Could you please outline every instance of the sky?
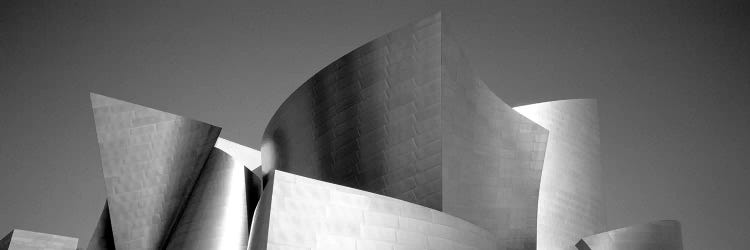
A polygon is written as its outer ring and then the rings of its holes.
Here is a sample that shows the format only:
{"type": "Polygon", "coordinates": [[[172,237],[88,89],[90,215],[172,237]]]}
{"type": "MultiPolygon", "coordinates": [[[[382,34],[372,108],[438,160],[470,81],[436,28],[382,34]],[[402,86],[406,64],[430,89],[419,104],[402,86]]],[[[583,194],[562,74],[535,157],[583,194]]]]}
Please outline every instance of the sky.
{"type": "Polygon", "coordinates": [[[750,236],[750,132],[750,26],[750,1],[600,1],[268,1],[69,1],[3,0],[0,9],[0,235],[14,228],[78,237],[83,248],[88,242],[106,198],[88,92],[94,92],[221,126],[222,137],[257,149],[266,124],[284,99],[314,73],[354,48],[405,24],[441,11],[478,74],[498,96],[512,106],[562,99],[598,98],[608,226],[612,229],[662,219],[676,219],[682,221],[685,249],[744,249],[750,236]]]}

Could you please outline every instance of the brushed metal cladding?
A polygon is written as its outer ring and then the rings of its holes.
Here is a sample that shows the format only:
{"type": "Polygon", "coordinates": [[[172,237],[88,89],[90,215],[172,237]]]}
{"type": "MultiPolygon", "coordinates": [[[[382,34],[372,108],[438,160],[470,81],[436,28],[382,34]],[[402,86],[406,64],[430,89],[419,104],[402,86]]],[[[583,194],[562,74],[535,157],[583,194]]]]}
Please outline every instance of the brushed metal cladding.
{"type": "Polygon", "coordinates": [[[270,226],[270,217],[273,194],[273,182],[275,170],[270,171],[272,172],[267,173],[263,182],[265,185],[253,215],[251,224],[247,250],[256,249],[267,249],[268,239],[268,230],[270,226]]]}
{"type": "Polygon", "coordinates": [[[264,192],[256,220],[259,226],[254,227],[251,250],[280,249],[326,249],[349,250],[384,249],[463,249],[492,250],[497,249],[493,235],[487,231],[466,221],[439,211],[393,198],[275,170],[271,176],[268,189],[264,192]]]}
{"type": "Polygon", "coordinates": [[[585,237],[578,242],[575,246],[580,250],[651,250],[655,249],[664,250],[683,250],[681,227],[679,221],[669,220],[662,220],[639,225],[622,228],[598,234],[585,237]]]}
{"type": "Polygon", "coordinates": [[[78,241],[78,239],[76,238],[56,235],[22,230],[18,229],[14,229],[0,241],[0,250],[76,250],[78,241]]]}
{"type": "Polygon", "coordinates": [[[499,249],[535,249],[538,195],[548,131],[515,111],[494,94],[474,73],[465,57],[447,30],[442,15],[438,14],[381,37],[355,50],[323,69],[299,88],[283,103],[266,128],[261,149],[264,173],[277,169],[307,177],[381,194],[446,212],[474,223],[492,232],[499,240],[499,249]]]}
{"type": "Polygon", "coordinates": [[[408,25],[363,45],[327,66],[303,84],[282,104],[269,123],[265,131],[261,148],[264,174],[277,169],[317,179],[385,195],[441,210],[440,161],[441,150],[440,123],[441,15],[438,14],[408,25]]]}
{"type": "Polygon", "coordinates": [[[88,250],[112,250],[116,249],[114,243],[114,237],[112,231],[112,227],[108,204],[105,200],[105,204],[96,227],[87,247],[88,250]]]}
{"type": "Polygon", "coordinates": [[[442,211],[464,219],[488,230],[496,236],[499,249],[507,250],[536,249],[537,216],[539,188],[548,134],[547,130],[515,111],[492,92],[473,71],[468,61],[454,39],[450,35],[450,30],[444,24],[442,47],[442,188],[442,211]]]}
{"type": "Polygon", "coordinates": [[[162,248],[169,232],[173,226],[207,158],[217,139],[220,129],[212,125],[92,93],[91,98],[99,145],[108,203],[116,249],[155,249],[162,248]]]}
{"type": "Polygon", "coordinates": [[[537,245],[539,249],[565,249],[583,237],[605,231],[605,214],[603,189],[603,169],[600,158],[600,145],[597,106],[596,99],[575,99],[546,102],[515,107],[514,109],[538,124],[549,130],[549,134],[540,187],[537,227],[538,238],[537,245]]]}
{"type": "MultiPolygon", "coordinates": [[[[246,198],[245,166],[224,151],[215,147],[211,152],[206,163],[201,172],[185,207],[173,231],[170,235],[165,249],[246,249],[249,228],[248,219],[248,206],[246,198]]],[[[261,187],[256,185],[255,190],[261,187]]],[[[254,203],[249,205],[254,207],[254,203]]]]}

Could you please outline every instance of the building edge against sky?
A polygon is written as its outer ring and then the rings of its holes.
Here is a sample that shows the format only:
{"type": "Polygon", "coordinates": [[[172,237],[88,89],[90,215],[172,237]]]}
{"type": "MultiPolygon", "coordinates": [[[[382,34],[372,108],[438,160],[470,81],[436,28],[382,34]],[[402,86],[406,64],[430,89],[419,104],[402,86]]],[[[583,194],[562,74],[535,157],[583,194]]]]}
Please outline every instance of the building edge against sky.
{"type": "Polygon", "coordinates": [[[356,49],[325,67],[292,93],[279,108],[267,126],[261,147],[264,174],[274,169],[376,193],[429,207],[469,221],[495,234],[502,249],[531,249],[535,247],[538,192],[547,135],[547,130],[518,113],[496,96],[475,74],[439,13],[384,35],[356,49]]]}
{"type": "Polygon", "coordinates": [[[601,163],[597,102],[593,99],[572,99],[546,102],[515,107],[515,110],[549,130],[549,136],[540,186],[537,245],[541,249],[562,249],[573,244],[583,237],[604,231],[606,227],[604,206],[603,167],[601,163]]]}
{"type": "Polygon", "coordinates": [[[681,224],[677,221],[673,220],[660,220],[613,230],[585,237],[576,244],[577,250],[626,250],[637,249],[681,250],[683,249],[681,224]]]}
{"type": "Polygon", "coordinates": [[[588,100],[567,100],[510,108],[475,75],[439,13],[371,41],[325,67],[289,96],[268,124],[259,153],[253,149],[219,138],[220,127],[92,93],[91,97],[108,197],[88,249],[154,249],[191,247],[214,249],[266,249],[277,245],[327,249],[366,249],[379,246],[448,249],[471,246],[477,249],[569,249],[585,237],[605,230],[601,194],[601,182],[597,112],[595,102],[588,100]],[[544,178],[546,170],[563,172],[559,179],[544,178]]]}
{"type": "Polygon", "coordinates": [[[18,229],[14,229],[1,239],[0,240],[0,250],[35,250],[39,249],[48,250],[77,250],[78,240],[79,239],[71,237],[56,235],[23,230],[18,229]]]}

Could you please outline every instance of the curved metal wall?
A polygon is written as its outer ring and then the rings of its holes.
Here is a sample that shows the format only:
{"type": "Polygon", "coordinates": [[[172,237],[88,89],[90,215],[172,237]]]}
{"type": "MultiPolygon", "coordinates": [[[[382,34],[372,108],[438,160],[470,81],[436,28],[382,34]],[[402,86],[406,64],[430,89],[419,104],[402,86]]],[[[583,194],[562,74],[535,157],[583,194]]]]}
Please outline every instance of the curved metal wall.
{"type": "MultiPolygon", "coordinates": [[[[539,187],[548,131],[516,112],[493,93],[473,72],[468,61],[450,35],[444,35],[442,45],[442,140],[443,147],[442,158],[443,211],[464,219],[490,231],[497,237],[499,249],[519,249],[532,250],[536,249],[536,219],[539,187]]],[[[444,34],[449,33],[444,26],[444,34]]]]}
{"type": "Polygon", "coordinates": [[[622,228],[586,237],[580,240],[575,246],[580,250],[650,250],[654,249],[665,250],[683,250],[681,227],[679,221],[669,220],[662,220],[639,225],[622,228]]]}
{"type": "Polygon", "coordinates": [[[246,167],[257,168],[260,164],[260,152],[224,139],[217,140],[220,129],[211,125],[134,104],[95,94],[91,95],[108,198],[87,249],[246,249],[250,227],[248,219],[253,214],[262,190],[261,179],[246,167]]]}
{"type": "Polygon", "coordinates": [[[497,236],[500,249],[535,249],[538,190],[548,131],[519,114],[501,100],[475,75],[463,53],[448,33],[439,14],[377,39],[357,49],[328,66],[295,91],[281,106],[266,128],[261,148],[264,174],[276,169],[307,177],[385,195],[440,210],[478,225],[497,236]]]}
{"type": "Polygon", "coordinates": [[[408,202],[356,189],[349,188],[280,171],[274,171],[259,208],[250,249],[254,250],[277,249],[335,249],[339,250],[370,249],[460,249],[497,250],[493,234],[455,216],[408,202]]]}
{"type": "Polygon", "coordinates": [[[170,236],[165,249],[243,249],[247,248],[248,226],[248,220],[245,184],[245,166],[237,163],[233,157],[218,148],[214,148],[211,152],[191,193],[187,203],[173,231],[170,236]]]}
{"type": "Polygon", "coordinates": [[[549,135],[539,193],[538,226],[538,249],[566,249],[585,236],[605,231],[605,218],[603,189],[603,169],[600,158],[600,147],[598,117],[596,99],[574,99],[547,102],[516,107],[515,110],[549,130],[549,135]]]}
{"type": "Polygon", "coordinates": [[[440,112],[441,30],[440,13],[424,20],[412,24],[367,43],[332,63],[316,74],[292,94],[280,107],[269,123],[265,131],[261,148],[264,175],[275,168],[304,176],[386,195],[437,209],[441,208],[440,191],[440,153],[441,149],[439,127],[440,112]]]}

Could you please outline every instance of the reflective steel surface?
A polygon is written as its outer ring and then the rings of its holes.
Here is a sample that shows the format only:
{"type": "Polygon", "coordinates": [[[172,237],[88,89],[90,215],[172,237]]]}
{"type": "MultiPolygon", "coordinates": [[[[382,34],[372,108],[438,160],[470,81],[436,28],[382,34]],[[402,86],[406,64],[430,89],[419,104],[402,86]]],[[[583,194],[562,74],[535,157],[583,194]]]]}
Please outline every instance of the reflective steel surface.
{"type": "Polygon", "coordinates": [[[549,135],[540,186],[537,239],[538,249],[564,249],[574,244],[581,238],[605,230],[603,171],[600,156],[600,145],[597,106],[596,99],[576,99],[547,102],[516,107],[514,109],[538,124],[549,130],[549,135]]]}
{"type": "Polygon", "coordinates": [[[464,55],[451,37],[441,16],[437,14],[383,36],[351,52],[319,72],[299,88],[283,103],[266,128],[261,148],[264,174],[276,169],[307,177],[381,194],[446,212],[481,226],[497,236],[501,249],[535,249],[538,191],[548,131],[519,114],[492,93],[474,73],[464,55]]]}
{"type": "Polygon", "coordinates": [[[261,152],[218,137],[219,127],[91,93],[107,195],[105,206],[88,249],[496,249],[500,250],[619,249],[682,249],[679,222],[660,221],[589,236],[605,229],[597,108],[595,100],[564,100],[511,108],[490,90],[474,72],[440,13],[392,32],[363,45],[325,67],[289,96],[270,120],[262,139],[261,152]]]}
{"type": "Polygon", "coordinates": [[[536,249],[536,219],[539,187],[548,131],[516,112],[499,98],[477,77],[463,53],[449,34],[448,27],[444,26],[442,48],[442,92],[443,182],[443,211],[467,220],[492,232],[497,237],[499,249],[536,249]]]}
{"type": "Polygon", "coordinates": [[[265,131],[261,148],[264,173],[277,169],[313,178],[389,196],[441,210],[441,193],[440,176],[441,156],[440,125],[441,15],[436,15],[406,26],[363,45],[327,66],[307,81],[284,102],[270,121],[265,131]]]}
{"type": "Polygon", "coordinates": [[[174,230],[170,235],[165,249],[243,249],[247,248],[248,226],[248,220],[245,184],[245,167],[224,151],[214,148],[211,152],[190,195],[187,204],[178,221],[174,230]]]}
{"type": "Polygon", "coordinates": [[[117,249],[158,249],[165,243],[166,237],[177,218],[220,132],[220,128],[208,124],[92,93],[91,98],[99,145],[114,240],[117,249]]]}
{"type": "Polygon", "coordinates": [[[252,249],[332,249],[341,250],[392,249],[471,249],[492,250],[497,249],[494,242],[494,235],[468,222],[442,212],[408,202],[392,198],[279,171],[275,171],[259,207],[257,222],[262,221],[266,226],[254,231],[252,249]]]}
{"type": "Polygon", "coordinates": [[[662,220],[639,225],[622,228],[590,236],[582,238],[575,246],[580,250],[674,250],[683,250],[681,227],[679,221],[669,220],[662,220]]]}

